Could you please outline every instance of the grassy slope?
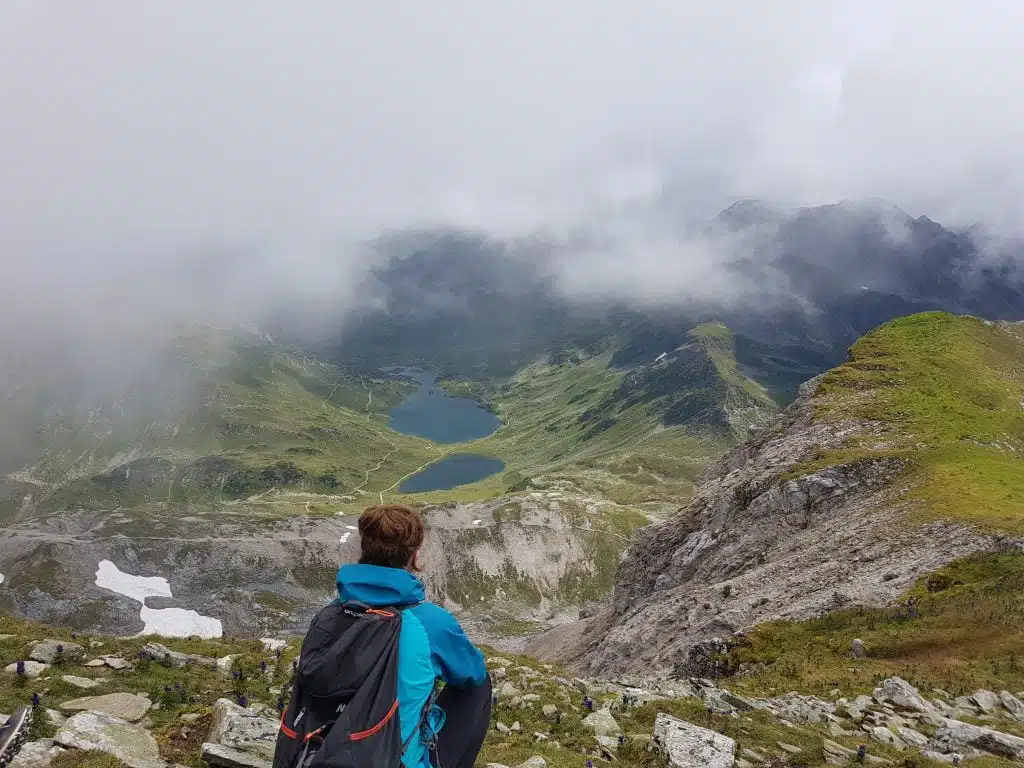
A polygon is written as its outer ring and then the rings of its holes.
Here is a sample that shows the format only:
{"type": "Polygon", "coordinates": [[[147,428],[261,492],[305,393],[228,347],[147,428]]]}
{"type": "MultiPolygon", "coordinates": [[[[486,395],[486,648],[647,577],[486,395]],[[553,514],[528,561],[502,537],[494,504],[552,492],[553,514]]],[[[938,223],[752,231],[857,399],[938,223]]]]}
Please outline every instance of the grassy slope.
{"type": "Polygon", "coordinates": [[[356,378],[326,364],[253,337],[241,340],[223,338],[211,330],[181,339],[170,357],[178,384],[158,406],[133,409],[131,388],[113,400],[90,410],[54,412],[39,433],[39,454],[27,470],[15,476],[38,484],[36,494],[44,509],[81,505],[105,508],[173,502],[209,503],[264,494],[273,488],[328,494],[370,494],[389,487],[439,454],[428,442],[396,433],[387,428],[387,411],[405,395],[408,386],[395,381],[356,378]],[[297,477],[273,470],[280,461],[295,465],[297,477]],[[139,461],[156,457],[167,461],[139,461]]]}
{"type": "Polygon", "coordinates": [[[866,335],[852,347],[848,362],[824,375],[816,418],[834,421],[850,418],[879,422],[879,434],[861,438],[811,464],[797,469],[794,474],[862,457],[895,456],[908,460],[910,493],[922,517],[956,519],[1017,534],[1024,530],[1024,326],[1001,326],[970,317],[959,317],[943,313],[925,313],[893,321],[866,335]]]}
{"type": "Polygon", "coordinates": [[[761,625],[748,634],[746,644],[733,651],[734,661],[759,664],[752,673],[730,683],[739,691],[778,693],[790,690],[824,695],[837,686],[847,695],[869,693],[878,681],[899,674],[926,692],[938,687],[957,697],[980,689],[1024,691],[1024,554],[977,555],[954,563],[923,579],[894,606],[878,610],[855,609],[840,611],[806,622],[777,622],[761,625]],[[852,639],[861,638],[869,649],[869,658],[855,661],[849,657],[852,639]],[[917,616],[908,615],[906,601],[917,598],[917,616]]]}
{"type": "MultiPolygon", "coordinates": [[[[905,475],[899,480],[918,520],[951,519],[1019,535],[1024,529],[1024,335],[1021,326],[998,326],[972,318],[929,312],[888,323],[861,339],[852,349],[849,361],[823,377],[817,419],[835,420],[853,417],[877,422],[873,433],[796,470],[795,474],[857,458],[894,455],[909,462],[905,475]]],[[[751,690],[794,690],[825,693],[835,684],[850,693],[867,693],[879,679],[897,673],[926,690],[937,686],[959,695],[981,688],[1024,690],[1024,554],[980,555],[954,564],[923,580],[895,606],[886,609],[840,611],[812,621],[771,623],[751,631],[748,645],[735,651],[737,662],[766,663],[741,683],[751,690]],[[849,657],[850,642],[859,636],[872,650],[870,659],[852,663],[849,657]],[[907,616],[905,601],[917,597],[919,616],[907,616]]]]}
{"type": "MultiPolygon", "coordinates": [[[[737,436],[724,429],[707,429],[684,426],[665,427],[662,423],[670,396],[643,391],[644,382],[671,387],[674,393],[695,394],[727,409],[758,409],[765,414],[773,413],[776,407],[761,387],[737,371],[731,333],[721,324],[705,324],[691,331],[691,341],[683,347],[699,347],[700,354],[713,368],[710,380],[690,381],[676,379],[676,371],[657,371],[641,381],[638,391],[624,384],[627,373],[609,367],[611,352],[578,362],[560,364],[537,363],[525,369],[490,396],[506,427],[474,445],[470,450],[495,455],[507,461],[506,485],[514,485],[524,477],[570,477],[587,489],[622,503],[686,499],[706,465],[733,444],[737,436]],[[594,428],[599,418],[608,418],[602,429],[594,428]]],[[[472,383],[454,382],[447,386],[453,394],[481,396],[472,383]]]]}

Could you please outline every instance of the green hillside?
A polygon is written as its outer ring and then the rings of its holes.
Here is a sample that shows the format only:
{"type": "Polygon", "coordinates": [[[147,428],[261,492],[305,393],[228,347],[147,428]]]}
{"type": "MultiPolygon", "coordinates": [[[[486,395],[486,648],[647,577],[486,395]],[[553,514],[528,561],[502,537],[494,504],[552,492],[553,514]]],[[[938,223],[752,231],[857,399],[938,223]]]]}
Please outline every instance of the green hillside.
{"type": "Polygon", "coordinates": [[[893,457],[906,461],[907,493],[921,517],[956,519],[1015,533],[1024,532],[1024,325],[1001,324],[943,313],[925,313],[893,321],[866,335],[852,347],[847,362],[823,376],[817,418],[835,423],[849,418],[876,422],[877,429],[801,468],[795,474],[851,460],[893,457]]]}
{"type": "MultiPolygon", "coordinates": [[[[162,360],[163,392],[128,380],[115,392],[90,402],[74,401],[43,412],[31,443],[23,446],[24,468],[9,475],[3,512],[8,518],[25,507],[26,494],[31,496],[31,509],[43,511],[71,506],[91,508],[136,507],[151,504],[209,504],[246,499],[276,491],[359,496],[387,488],[439,454],[428,442],[389,431],[386,412],[407,393],[409,386],[398,381],[350,376],[337,368],[253,336],[227,335],[207,329],[178,339],[162,360]]],[[[300,500],[296,511],[309,508],[300,500]]]]}

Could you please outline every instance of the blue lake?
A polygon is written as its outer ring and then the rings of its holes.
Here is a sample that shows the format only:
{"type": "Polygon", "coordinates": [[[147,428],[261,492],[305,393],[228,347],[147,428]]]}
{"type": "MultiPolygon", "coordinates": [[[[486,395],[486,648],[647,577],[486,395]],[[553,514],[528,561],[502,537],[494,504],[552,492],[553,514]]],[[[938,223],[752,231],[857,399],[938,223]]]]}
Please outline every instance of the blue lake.
{"type": "Polygon", "coordinates": [[[398,490],[403,493],[415,493],[440,490],[448,490],[458,486],[478,481],[504,470],[504,462],[497,458],[467,454],[454,454],[445,457],[423,469],[403,482],[398,490]]]}
{"type": "Polygon", "coordinates": [[[419,385],[417,390],[390,411],[389,426],[395,431],[428,439],[435,442],[445,444],[477,439],[491,435],[500,425],[499,418],[472,399],[448,396],[441,388],[435,386],[436,375],[431,372],[403,370],[402,375],[416,381],[419,385]]]}
{"type": "MultiPolygon", "coordinates": [[[[436,385],[436,373],[395,367],[392,372],[413,380],[418,384],[418,389],[390,411],[389,426],[397,432],[424,438],[437,443],[448,444],[478,439],[488,436],[498,429],[500,422],[497,416],[470,398],[451,397],[436,385]]],[[[477,481],[504,470],[504,463],[497,458],[467,454],[453,454],[438,460],[404,481],[398,490],[404,494],[449,489],[477,481]]]]}

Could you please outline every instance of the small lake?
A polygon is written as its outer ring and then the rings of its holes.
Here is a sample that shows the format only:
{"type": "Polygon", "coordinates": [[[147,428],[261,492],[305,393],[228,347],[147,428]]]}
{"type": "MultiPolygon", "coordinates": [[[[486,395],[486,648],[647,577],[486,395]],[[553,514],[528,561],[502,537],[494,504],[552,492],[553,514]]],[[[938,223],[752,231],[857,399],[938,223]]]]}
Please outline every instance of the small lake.
{"type": "MultiPolygon", "coordinates": [[[[397,432],[424,438],[440,444],[450,444],[487,437],[499,428],[500,422],[496,415],[469,398],[452,397],[436,386],[436,373],[404,368],[392,368],[391,372],[413,380],[419,385],[416,391],[391,410],[388,425],[397,432]]],[[[454,454],[441,459],[406,479],[398,489],[402,493],[413,493],[449,489],[477,481],[504,470],[504,463],[497,458],[467,454],[454,454]]]]}
{"type": "Polygon", "coordinates": [[[417,382],[420,387],[390,411],[389,427],[398,432],[425,438],[438,443],[447,444],[482,438],[492,434],[500,425],[499,418],[472,399],[448,396],[441,388],[435,386],[436,374],[430,372],[407,370],[402,370],[402,375],[417,382]]]}
{"type": "Polygon", "coordinates": [[[415,493],[448,489],[478,481],[504,470],[504,462],[497,458],[468,454],[452,454],[441,459],[408,478],[398,489],[400,493],[415,493]]]}

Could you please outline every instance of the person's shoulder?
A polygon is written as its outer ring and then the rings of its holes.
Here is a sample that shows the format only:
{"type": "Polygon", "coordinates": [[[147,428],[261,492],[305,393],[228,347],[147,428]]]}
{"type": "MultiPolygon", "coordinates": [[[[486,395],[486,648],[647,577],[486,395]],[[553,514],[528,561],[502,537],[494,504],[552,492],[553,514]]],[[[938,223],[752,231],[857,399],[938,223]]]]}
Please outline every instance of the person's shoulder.
{"type": "Polygon", "coordinates": [[[449,629],[460,628],[459,622],[451,612],[435,603],[428,601],[423,601],[408,609],[427,629],[449,629]]]}

